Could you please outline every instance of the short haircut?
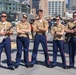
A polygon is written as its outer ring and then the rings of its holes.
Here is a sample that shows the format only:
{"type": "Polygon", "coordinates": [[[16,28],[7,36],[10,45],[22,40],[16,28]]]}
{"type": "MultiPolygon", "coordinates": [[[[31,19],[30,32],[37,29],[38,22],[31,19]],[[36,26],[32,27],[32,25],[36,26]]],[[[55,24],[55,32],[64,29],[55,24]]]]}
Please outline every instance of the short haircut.
{"type": "Polygon", "coordinates": [[[26,15],[28,18],[28,15],[27,14],[23,14],[22,16],[26,15]]]}
{"type": "Polygon", "coordinates": [[[76,12],[73,12],[73,18],[74,16],[74,15],[76,12]]]}
{"type": "Polygon", "coordinates": [[[61,19],[61,17],[59,16],[56,16],[56,18],[59,17],[60,21],[61,19]]]}
{"type": "Polygon", "coordinates": [[[1,15],[4,14],[8,15],[7,14],[7,12],[2,12],[1,15]]]}
{"type": "Polygon", "coordinates": [[[43,10],[41,9],[39,9],[38,12],[43,12],[43,10]]]}

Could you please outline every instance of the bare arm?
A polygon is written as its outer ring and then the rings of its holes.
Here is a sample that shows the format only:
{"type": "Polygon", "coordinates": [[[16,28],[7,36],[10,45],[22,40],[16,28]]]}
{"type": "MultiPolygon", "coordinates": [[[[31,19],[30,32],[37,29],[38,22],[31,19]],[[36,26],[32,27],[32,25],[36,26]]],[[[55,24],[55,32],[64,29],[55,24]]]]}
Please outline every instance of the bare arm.
{"type": "Polygon", "coordinates": [[[6,35],[6,32],[0,32],[0,36],[1,34],[2,36],[6,35]]]}
{"type": "Polygon", "coordinates": [[[28,26],[28,28],[26,29],[22,29],[20,30],[26,33],[29,33],[31,31],[31,27],[29,23],[28,26]]]}
{"type": "Polygon", "coordinates": [[[63,25],[62,30],[61,32],[56,32],[56,34],[62,36],[63,35],[65,31],[65,27],[63,25]]]}
{"type": "Polygon", "coordinates": [[[68,29],[67,28],[66,33],[74,33],[74,30],[70,30],[68,29]]]}
{"type": "Polygon", "coordinates": [[[40,30],[35,27],[33,27],[33,31],[36,32],[40,32],[38,31],[40,30]]]}
{"type": "Polygon", "coordinates": [[[56,32],[54,31],[54,27],[52,27],[51,32],[52,36],[57,36],[56,32]]]}
{"type": "Polygon", "coordinates": [[[74,30],[69,29],[69,22],[66,26],[65,32],[68,33],[74,33],[74,30]]]}
{"type": "Polygon", "coordinates": [[[33,31],[36,32],[40,32],[40,31],[36,25],[37,24],[36,21],[33,23],[33,31]]]}
{"type": "Polygon", "coordinates": [[[48,30],[48,26],[49,26],[47,21],[45,20],[43,21],[44,27],[38,27],[39,30],[43,32],[46,32],[48,30]]]}
{"type": "Polygon", "coordinates": [[[48,30],[48,26],[47,25],[43,28],[44,27],[38,27],[38,31],[39,30],[43,32],[46,32],[48,30]]]}
{"type": "Polygon", "coordinates": [[[19,29],[18,25],[16,29],[17,33],[21,34],[26,33],[20,29],[19,29]]]}
{"type": "Polygon", "coordinates": [[[0,33],[0,35],[5,36],[7,33],[4,28],[3,28],[0,33]]]}

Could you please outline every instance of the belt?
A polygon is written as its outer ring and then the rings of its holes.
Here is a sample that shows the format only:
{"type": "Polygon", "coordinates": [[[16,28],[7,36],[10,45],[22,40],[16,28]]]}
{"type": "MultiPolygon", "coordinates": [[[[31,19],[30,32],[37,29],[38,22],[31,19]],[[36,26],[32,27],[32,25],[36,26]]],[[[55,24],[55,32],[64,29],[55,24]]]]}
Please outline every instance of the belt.
{"type": "Polygon", "coordinates": [[[45,33],[35,33],[41,35],[45,35],[45,33]]]}

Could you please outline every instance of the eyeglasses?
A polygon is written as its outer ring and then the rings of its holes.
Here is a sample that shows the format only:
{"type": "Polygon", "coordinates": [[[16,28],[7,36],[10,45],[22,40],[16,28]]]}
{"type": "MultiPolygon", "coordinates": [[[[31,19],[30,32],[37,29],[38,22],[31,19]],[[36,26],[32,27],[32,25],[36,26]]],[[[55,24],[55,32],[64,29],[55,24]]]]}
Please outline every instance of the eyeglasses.
{"type": "Polygon", "coordinates": [[[27,19],[27,17],[23,16],[23,18],[27,19]]]}
{"type": "Polygon", "coordinates": [[[73,15],[73,17],[76,17],[76,15],[73,15]]]}
{"type": "Polygon", "coordinates": [[[6,18],[8,16],[2,16],[4,15],[0,16],[6,18]]]}
{"type": "Polygon", "coordinates": [[[55,19],[59,21],[61,19],[55,19]]]}

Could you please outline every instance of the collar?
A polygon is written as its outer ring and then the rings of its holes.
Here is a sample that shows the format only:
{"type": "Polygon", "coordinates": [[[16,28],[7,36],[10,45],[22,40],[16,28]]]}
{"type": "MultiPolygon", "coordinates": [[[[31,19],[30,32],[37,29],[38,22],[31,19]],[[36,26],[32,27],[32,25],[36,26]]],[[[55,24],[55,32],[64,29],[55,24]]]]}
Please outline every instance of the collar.
{"type": "Polygon", "coordinates": [[[1,23],[4,25],[6,25],[7,21],[1,23]]]}
{"type": "Polygon", "coordinates": [[[44,21],[44,18],[40,19],[38,17],[37,21],[41,23],[42,22],[44,21]]]}
{"type": "Polygon", "coordinates": [[[56,27],[58,27],[62,24],[61,23],[57,25],[56,23],[56,27]]]}
{"type": "Polygon", "coordinates": [[[39,20],[40,24],[43,20],[39,20]]]}

